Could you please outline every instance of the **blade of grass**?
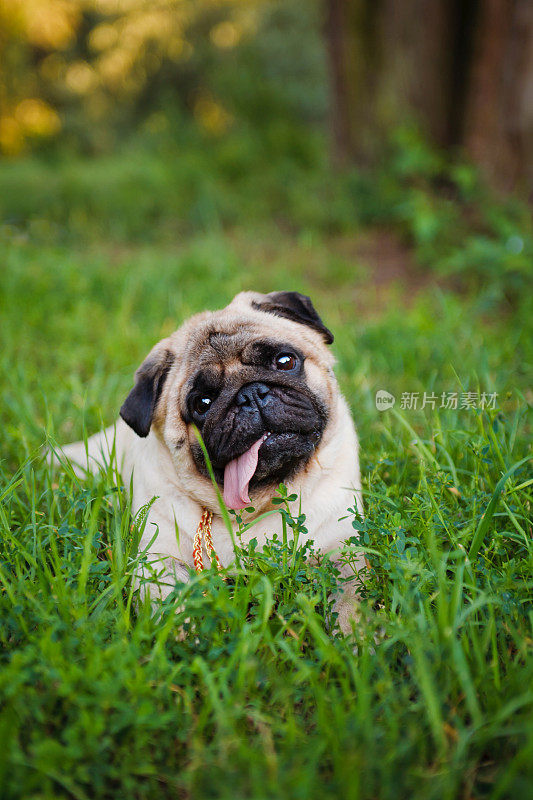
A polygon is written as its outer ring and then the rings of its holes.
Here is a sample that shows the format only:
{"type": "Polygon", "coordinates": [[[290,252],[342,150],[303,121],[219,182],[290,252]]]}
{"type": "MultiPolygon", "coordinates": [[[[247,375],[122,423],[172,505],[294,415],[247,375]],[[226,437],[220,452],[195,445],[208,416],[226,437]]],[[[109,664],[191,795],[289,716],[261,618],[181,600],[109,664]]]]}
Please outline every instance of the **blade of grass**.
{"type": "Polygon", "coordinates": [[[221,515],[230,536],[237,565],[240,569],[241,565],[237,545],[230,517],[226,506],[216,480],[208,452],[200,432],[196,426],[192,427],[202,450],[210,478],[217,497],[221,515]]]}
{"type": "Polygon", "coordinates": [[[527,456],[517,462],[501,477],[496,486],[490,501],[479,523],[471,544],[469,551],[469,560],[476,558],[486,535],[491,521],[494,515],[500,496],[507,481],[516,470],[532,458],[531,456],[527,456]]]}

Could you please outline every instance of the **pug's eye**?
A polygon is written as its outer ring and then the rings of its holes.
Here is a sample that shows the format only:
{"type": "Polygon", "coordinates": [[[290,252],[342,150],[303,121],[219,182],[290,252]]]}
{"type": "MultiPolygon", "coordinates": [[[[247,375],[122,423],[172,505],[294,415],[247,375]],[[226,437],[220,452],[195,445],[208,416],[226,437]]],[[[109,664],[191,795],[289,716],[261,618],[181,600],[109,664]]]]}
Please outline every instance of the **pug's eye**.
{"type": "Polygon", "coordinates": [[[201,395],[196,397],[193,401],[192,406],[193,410],[197,415],[202,416],[206,414],[210,407],[212,403],[212,398],[205,396],[201,396],[201,395]]]}
{"type": "Polygon", "coordinates": [[[287,371],[294,370],[298,362],[295,356],[289,353],[280,353],[275,360],[275,365],[277,369],[287,371]]]}

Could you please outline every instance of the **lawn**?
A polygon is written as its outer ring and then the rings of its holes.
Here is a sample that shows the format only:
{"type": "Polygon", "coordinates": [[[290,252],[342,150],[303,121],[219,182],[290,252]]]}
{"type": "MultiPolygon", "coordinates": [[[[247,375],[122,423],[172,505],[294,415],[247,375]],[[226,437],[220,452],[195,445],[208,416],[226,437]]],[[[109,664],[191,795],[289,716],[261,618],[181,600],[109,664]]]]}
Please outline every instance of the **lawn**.
{"type": "Polygon", "coordinates": [[[51,164],[30,159],[0,169],[1,332],[0,593],[0,785],[2,798],[341,798],[525,798],[533,793],[533,575],[531,438],[532,362],[531,225],[523,207],[486,198],[466,166],[455,168],[443,193],[434,187],[433,173],[441,168],[410,145],[411,161],[399,158],[373,179],[353,173],[335,182],[321,167],[275,165],[251,176],[231,149],[200,158],[196,152],[170,166],[153,155],[115,157],[108,162],[51,164]],[[287,548],[273,540],[263,552],[241,551],[242,569],[226,584],[212,573],[180,587],[156,615],[135,603],[131,581],[143,516],[132,519],[124,490],[109,472],[80,482],[70,471],[53,472],[43,460],[43,443],[67,443],[112,422],[132,382],[132,374],[152,345],[195,311],[220,307],[242,289],[296,289],[310,295],[334,336],[337,373],[359,430],[366,518],[356,519],[345,557],[362,545],[369,559],[359,624],[350,638],[337,633],[326,596],[337,579],[327,562],[318,570],[304,560],[312,532],[287,548]],[[397,396],[393,409],[377,411],[374,394],[381,388],[397,396]],[[176,635],[181,624],[191,628],[185,639],[176,635]]]}

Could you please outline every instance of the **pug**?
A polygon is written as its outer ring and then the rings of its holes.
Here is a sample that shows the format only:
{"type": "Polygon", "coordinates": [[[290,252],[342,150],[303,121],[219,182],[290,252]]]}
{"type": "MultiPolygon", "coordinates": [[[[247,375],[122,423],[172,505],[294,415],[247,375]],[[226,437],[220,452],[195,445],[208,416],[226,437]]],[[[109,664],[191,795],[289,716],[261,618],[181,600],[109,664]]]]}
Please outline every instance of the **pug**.
{"type": "MultiPolygon", "coordinates": [[[[165,598],[177,581],[188,581],[191,569],[207,555],[226,568],[234,559],[232,540],[222,517],[219,501],[198,436],[203,440],[216,481],[228,509],[254,508],[244,516],[245,523],[273,508],[272,499],[280,482],[300,499],[310,537],[321,551],[333,554],[353,532],[346,510],[355,503],[359,513],[363,514],[357,436],[351,416],[333,373],[334,358],[329,348],[334,339],[307,296],[292,291],[266,293],[242,292],[224,309],[195,315],[170,336],[157,343],[135,373],[135,384],[123,403],[117,424],[83,441],[63,447],[64,454],[79,468],[97,471],[102,464],[115,457],[124,485],[132,488],[132,512],[150,508],[140,547],[148,551],[152,570],[157,563],[157,579],[147,584],[152,595],[165,598]],[[211,540],[198,539],[200,521],[209,522],[211,540]]],[[[280,514],[269,515],[246,534],[257,539],[260,546],[281,527],[280,514]]],[[[337,606],[341,628],[348,631],[354,607],[353,592],[347,591],[337,606]]],[[[356,566],[363,567],[362,556],[356,566]]]]}

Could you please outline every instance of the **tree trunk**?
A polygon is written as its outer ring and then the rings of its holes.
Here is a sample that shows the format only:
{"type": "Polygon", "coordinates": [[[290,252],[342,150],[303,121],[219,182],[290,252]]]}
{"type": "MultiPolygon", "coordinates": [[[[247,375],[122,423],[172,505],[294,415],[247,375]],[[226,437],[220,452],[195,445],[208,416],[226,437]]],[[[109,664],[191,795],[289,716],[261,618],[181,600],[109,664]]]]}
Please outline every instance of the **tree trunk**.
{"type": "Polygon", "coordinates": [[[412,120],[438,145],[464,147],[496,187],[508,190],[522,183],[531,191],[533,184],[533,0],[325,0],[325,34],[329,59],[332,95],[332,140],[336,161],[342,163],[354,158],[363,163],[378,158],[389,129],[412,120]]]}
{"type": "Polygon", "coordinates": [[[469,84],[469,92],[465,112],[465,128],[464,143],[471,157],[482,166],[492,183],[503,190],[510,190],[522,184],[530,193],[533,188],[533,3],[529,0],[484,0],[474,43],[474,56],[469,84]]]}
{"type": "Polygon", "coordinates": [[[327,0],[325,26],[325,35],[328,51],[328,58],[330,71],[331,95],[331,109],[330,114],[331,120],[332,150],[333,160],[340,165],[345,164],[351,155],[352,137],[350,118],[350,89],[346,62],[348,51],[345,13],[345,4],[343,0],[327,0]]]}

